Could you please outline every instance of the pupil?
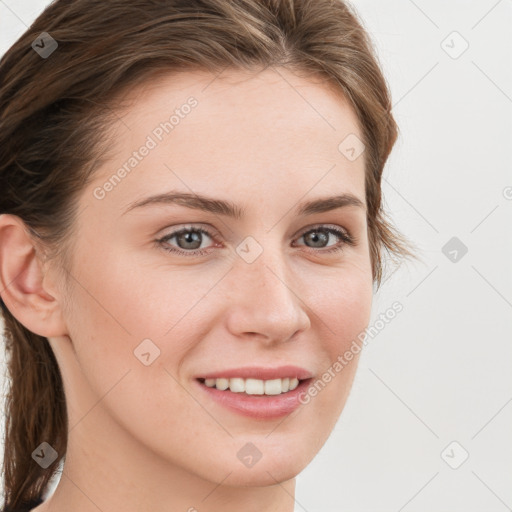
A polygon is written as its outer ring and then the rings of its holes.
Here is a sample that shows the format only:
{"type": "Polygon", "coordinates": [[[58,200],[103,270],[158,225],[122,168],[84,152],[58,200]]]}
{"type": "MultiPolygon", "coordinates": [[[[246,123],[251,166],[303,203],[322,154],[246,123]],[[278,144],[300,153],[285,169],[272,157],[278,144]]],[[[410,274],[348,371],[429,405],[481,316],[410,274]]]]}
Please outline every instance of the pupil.
{"type": "Polygon", "coordinates": [[[201,244],[200,236],[199,233],[195,232],[188,232],[182,235],[182,236],[185,240],[186,245],[187,244],[194,243],[195,241],[195,246],[191,247],[186,247],[184,248],[190,249],[194,249],[198,248],[201,244]]]}
{"type": "Polygon", "coordinates": [[[314,231],[305,237],[308,238],[315,244],[319,242],[318,241],[327,243],[327,234],[323,232],[318,231],[314,231]]]}

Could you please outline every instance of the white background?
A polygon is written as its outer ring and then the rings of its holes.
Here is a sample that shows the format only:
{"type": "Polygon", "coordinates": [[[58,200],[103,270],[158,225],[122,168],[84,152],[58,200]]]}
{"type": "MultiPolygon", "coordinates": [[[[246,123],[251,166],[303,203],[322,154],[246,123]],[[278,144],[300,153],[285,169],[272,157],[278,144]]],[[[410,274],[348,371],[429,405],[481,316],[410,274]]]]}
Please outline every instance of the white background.
{"type": "MultiPolygon", "coordinates": [[[[313,462],[297,479],[296,510],[314,511],[497,512],[512,510],[512,148],[512,1],[358,0],[353,2],[374,41],[391,88],[395,115],[401,134],[386,168],[384,186],[385,202],[397,227],[420,247],[423,263],[407,263],[395,271],[375,296],[371,325],[397,300],[405,308],[370,340],[362,355],[353,390],[332,435],[313,462]],[[441,250],[453,236],[457,237],[469,250],[454,263],[441,250]],[[470,456],[457,470],[453,467],[466,451],[470,456]],[[444,457],[440,454],[454,441],[444,457]],[[466,40],[468,47],[459,57],[466,40]]],[[[0,0],[0,54],[4,53],[49,2],[40,0],[0,0]]]]}

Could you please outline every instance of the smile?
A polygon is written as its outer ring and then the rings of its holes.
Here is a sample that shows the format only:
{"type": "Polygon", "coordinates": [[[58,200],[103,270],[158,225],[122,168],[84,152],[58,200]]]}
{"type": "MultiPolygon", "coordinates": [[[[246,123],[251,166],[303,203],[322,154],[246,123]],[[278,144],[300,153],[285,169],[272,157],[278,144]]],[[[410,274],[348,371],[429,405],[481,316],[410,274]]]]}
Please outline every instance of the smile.
{"type": "Polygon", "coordinates": [[[233,378],[220,378],[198,379],[208,387],[212,388],[214,387],[219,390],[228,390],[237,393],[244,393],[248,395],[277,395],[291,391],[297,388],[300,380],[295,377],[278,378],[269,380],[263,380],[251,378],[244,379],[238,376],[233,378]]]}

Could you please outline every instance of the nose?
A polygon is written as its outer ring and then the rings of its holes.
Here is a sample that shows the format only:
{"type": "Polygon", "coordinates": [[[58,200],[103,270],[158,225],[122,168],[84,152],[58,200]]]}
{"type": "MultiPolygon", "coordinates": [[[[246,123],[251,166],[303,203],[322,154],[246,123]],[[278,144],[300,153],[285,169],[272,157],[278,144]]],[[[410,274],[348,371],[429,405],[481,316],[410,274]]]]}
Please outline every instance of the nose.
{"type": "Polygon", "coordinates": [[[226,306],[227,315],[227,326],[230,332],[238,338],[257,339],[268,344],[273,344],[290,340],[300,332],[307,330],[310,326],[310,319],[307,312],[308,308],[304,298],[300,296],[299,281],[286,261],[285,256],[279,248],[271,249],[266,247],[255,261],[248,263],[241,258],[236,258],[227,283],[229,302],[226,306]]]}

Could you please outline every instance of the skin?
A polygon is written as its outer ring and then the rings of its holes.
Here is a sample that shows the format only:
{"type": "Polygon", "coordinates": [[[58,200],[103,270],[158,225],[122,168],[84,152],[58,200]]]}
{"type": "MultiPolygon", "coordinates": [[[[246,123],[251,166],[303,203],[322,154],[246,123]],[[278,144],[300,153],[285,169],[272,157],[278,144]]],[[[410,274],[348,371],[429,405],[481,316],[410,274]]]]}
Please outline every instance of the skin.
{"type": "Polygon", "coordinates": [[[34,510],[38,512],[138,511],[293,511],[296,478],[325,443],[344,407],[356,371],[358,354],[319,394],[285,418],[257,420],[233,412],[210,400],[195,384],[194,378],[202,373],[239,366],[296,364],[319,378],[369,324],[372,300],[372,280],[365,208],[350,206],[302,217],[294,213],[297,203],[348,192],[365,201],[364,176],[365,154],[351,162],[337,148],[350,132],[362,138],[356,115],[344,98],[319,79],[304,78],[282,68],[253,74],[227,70],[219,78],[197,71],[161,77],[130,93],[131,103],[116,125],[111,159],[102,166],[79,198],[79,213],[73,233],[73,258],[66,273],[51,261],[46,263],[16,216],[0,215],[0,270],[2,297],[17,319],[33,332],[48,338],[63,375],[70,425],[68,449],[63,475],[53,496],[34,510]],[[192,95],[199,103],[103,200],[93,194],[145,141],[149,133],[192,95]],[[171,189],[230,200],[247,210],[242,220],[176,205],[153,205],[123,213],[136,200],[171,189]],[[186,241],[175,238],[158,245],[155,240],[189,224],[209,230],[216,239],[203,235],[201,246],[211,252],[194,258],[164,251],[163,246],[189,251],[186,241]],[[347,230],[358,240],[352,247],[331,234],[325,244],[315,245],[302,235],[320,224],[347,230]],[[249,235],[264,249],[256,260],[249,264],[234,250],[249,235]],[[160,349],[160,355],[147,367],[133,353],[147,337],[160,349]],[[263,455],[251,469],[240,462],[236,452],[251,441],[263,455]],[[330,247],[344,244],[341,252],[325,253],[330,247]]]}

